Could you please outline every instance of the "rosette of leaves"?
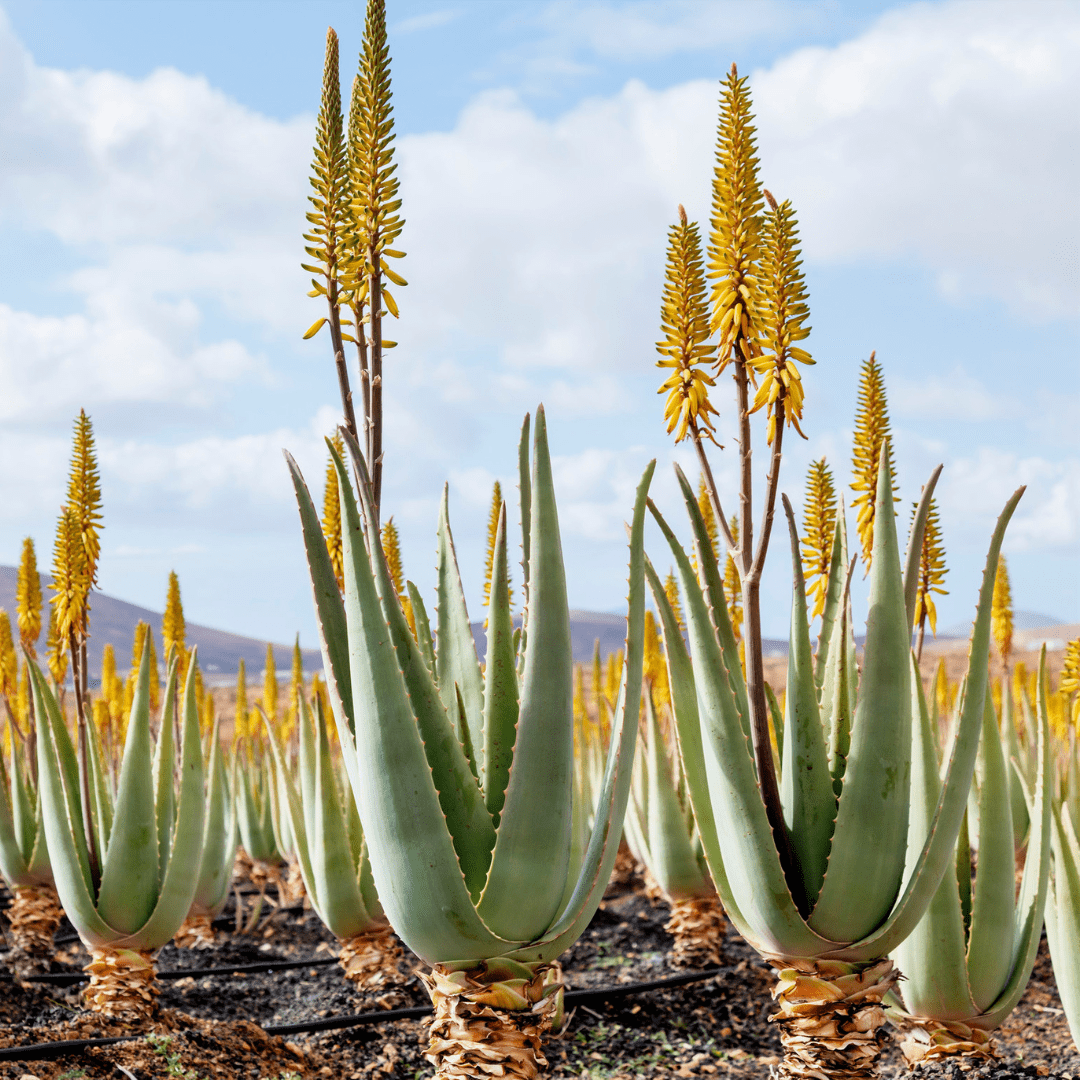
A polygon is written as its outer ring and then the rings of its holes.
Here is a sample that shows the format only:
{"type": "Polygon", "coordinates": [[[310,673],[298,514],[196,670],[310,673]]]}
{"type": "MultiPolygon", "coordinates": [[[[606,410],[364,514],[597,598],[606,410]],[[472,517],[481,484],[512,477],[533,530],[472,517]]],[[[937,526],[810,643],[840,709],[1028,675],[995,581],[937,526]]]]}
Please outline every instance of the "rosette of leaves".
{"type": "Polygon", "coordinates": [[[439,1076],[534,1076],[543,1059],[539,1040],[561,1010],[559,955],[583,933],[602,897],[615,859],[631,776],[640,698],[644,626],[643,533],[650,464],[638,489],[631,528],[627,654],[600,796],[581,866],[571,861],[574,791],[572,658],[566,585],[543,410],[537,414],[531,463],[527,417],[519,453],[526,600],[525,629],[515,638],[508,601],[506,512],[501,513],[492,582],[486,666],[478,663],[456,562],[445,497],[439,527],[437,650],[432,648],[427,614],[418,590],[409,586],[418,635],[414,640],[397,599],[381,548],[365,461],[354,441],[350,446],[364,512],[363,525],[349,472],[337,456],[346,590],[339,594],[314,505],[295,463],[289,458],[300,509],[330,692],[345,763],[359,811],[380,903],[399,937],[428,967],[422,974],[436,1009],[427,1053],[439,1076]]]}
{"type": "Polygon", "coordinates": [[[59,704],[36,665],[32,665],[42,816],[57,889],[63,908],[91,955],[89,986],[84,995],[90,1008],[107,1015],[143,1019],[153,1014],[155,1003],[153,953],[173,937],[189,911],[196,890],[203,839],[204,807],[203,760],[194,687],[195,662],[190,663],[183,693],[181,751],[177,783],[173,729],[176,723],[177,655],[172,656],[157,747],[150,734],[150,653],[145,649],[137,675],[115,802],[111,807],[100,769],[93,769],[90,799],[80,798],[80,769],[59,704]],[[92,871],[87,836],[92,831],[101,856],[99,876],[92,871]],[[83,815],[83,804],[91,806],[89,821],[83,815]]]}
{"type": "MultiPolygon", "coordinates": [[[[1031,828],[1018,898],[1015,886],[1017,867],[1008,777],[1009,768],[992,701],[985,702],[976,771],[969,801],[969,817],[977,818],[979,841],[977,865],[963,832],[956,856],[956,874],[945,874],[926,913],[913,932],[892,954],[906,977],[901,988],[906,1014],[901,1022],[908,1030],[901,1047],[909,1063],[955,1055],[992,1058],[991,1034],[1005,1020],[1024,994],[1038,950],[1048,889],[1051,846],[1051,783],[1049,733],[1046,709],[1046,669],[1044,649],[1040,669],[1036,775],[1030,811],[1031,828]]],[[[912,867],[918,856],[917,838],[927,833],[941,792],[940,765],[922,684],[913,663],[914,742],[907,864],[912,867]]]]}
{"type": "Polygon", "coordinates": [[[240,843],[251,864],[246,867],[247,876],[258,892],[245,924],[242,920],[240,898],[237,903],[237,928],[249,932],[255,929],[266,902],[267,889],[273,883],[280,896],[282,885],[282,869],[286,861],[280,847],[279,832],[275,818],[277,780],[269,752],[255,745],[251,739],[245,747],[239,747],[234,758],[233,785],[240,843]]]}
{"type": "Polygon", "coordinates": [[[311,905],[340,944],[339,958],[346,977],[364,991],[385,991],[402,981],[398,968],[402,953],[379,903],[356,806],[349,786],[339,791],[339,778],[332,759],[323,702],[316,698],[314,719],[306,702],[301,698],[298,772],[296,784],[287,768],[283,748],[269,724],[267,728],[278,774],[283,778],[284,802],[280,812],[288,815],[296,856],[311,905]]]}
{"type": "MultiPolygon", "coordinates": [[[[965,693],[940,795],[925,835],[909,837],[917,858],[907,867],[912,737],[910,644],[914,611],[915,571],[932,481],[925,487],[904,578],[896,535],[887,445],[879,457],[868,623],[862,670],[851,709],[844,693],[833,695],[830,716],[819,706],[795,519],[787,502],[795,582],[779,787],[784,824],[795,858],[786,863],[770,826],[750,749],[746,692],[722,593],[722,583],[691,488],[679,477],[694,530],[705,589],[698,582],[687,556],[658,511],[653,512],[670,544],[682,578],[693,670],[671,676],[697,704],[697,712],[675,710],[684,771],[707,862],[729,920],[777,971],[774,995],[785,1054],[780,1076],[869,1077],[880,1053],[879,1032],[886,1019],[881,1002],[899,976],[887,955],[918,925],[952,859],[975,763],[987,690],[991,601],[994,571],[1004,530],[1022,492],[1017,492],[1003,510],[992,539],[972,637],[965,693]]],[[[847,649],[831,645],[839,686],[847,685],[847,649]]],[[[829,589],[846,591],[842,575],[834,575],[829,589]]]]}

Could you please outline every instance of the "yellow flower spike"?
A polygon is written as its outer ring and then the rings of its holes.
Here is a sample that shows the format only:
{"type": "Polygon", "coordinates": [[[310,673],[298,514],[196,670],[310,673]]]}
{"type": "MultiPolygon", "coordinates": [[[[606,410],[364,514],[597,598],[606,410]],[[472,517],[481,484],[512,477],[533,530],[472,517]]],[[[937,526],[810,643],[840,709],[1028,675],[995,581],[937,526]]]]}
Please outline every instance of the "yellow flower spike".
{"type": "MultiPolygon", "coordinates": [[[[324,491],[322,527],[335,577],[340,591],[344,588],[341,521],[337,475],[332,456],[328,455],[328,461],[324,491]]],[[[336,431],[331,440],[339,456],[344,456],[344,443],[340,432],[336,431]]]]}
{"type": "Polygon", "coordinates": [[[657,366],[677,369],[663,382],[657,393],[668,393],[664,414],[669,435],[677,429],[676,444],[691,434],[696,438],[707,438],[716,443],[712,418],[716,413],[709,400],[706,387],[714,385],[713,379],[697,365],[714,361],[714,348],[707,343],[710,334],[700,237],[697,224],[688,222],[685,209],[679,205],[679,224],[670,228],[665,284],[662,297],[661,320],[662,340],[656,343],[657,352],[666,358],[657,362],[657,366]]]}
{"type": "Polygon", "coordinates": [[[165,656],[169,656],[170,650],[175,649],[180,660],[178,676],[181,680],[186,677],[187,664],[186,627],[177,574],[170,570],[165,608],[162,626],[163,648],[165,656]]]}
{"type": "MultiPolygon", "coordinates": [[[[932,594],[947,595],[948,591],[940,587],[948,571],[946,566],[936,499],[931,499],[924,529],[923,542],[918,571],[914,624],[918,627],[916,649],[916,657],[920,660],[925,629],[925,622],[929,621],[932,634],[936,635],[936,609],[932,594]]],[[[918,506],[914,504],[912,514],[913,520],[918,506]]]]}
{"type": "Polygon", "coordinates": [[[18,572],[16,597],[17,609],[17,619],[20,643],[33,660],[36,656],[36,644],[42,628],[42,613],[43,603],[40,578],[37,568],[34,542],[31,537],[26,537],[23,542],[22,553],[18,572]]]}
{"type": "Polygon", "coordinates": [[[679,588],[673,566],[664,582],[664,592],[670,604],[679,628],[685,628],[685,623],[679,597],[679,588]]]}
{"type": "Polygon", "coordinates": [[[18,659],[15,647],[10,619],[6,611],[0,608],[0,694],[6,701],[10,712],[12,699],[16,697],[18,688],[18,659]]]}
{"type": "Polygon", "coordinates": [[[1004,555],[999,555],[994,586],[992,608],[992,634],[1003,668],[1007,671],[1012,650],[1013,626],[1013,611],[1009,575],[1004,555]]]}
{"type": "Polygon", "coordinates": [[[46,649],[49,673],[57,689],[61,705],[63,705],[63,687],[66,675],[68,663],[66,648],[60,635],[56,609],[55,605],[50,605],[50,611],[46,649]]]}
{"type": "Polygon", "coordinates": [[[262,702],[263,710],[271,724],[276,724],[278,711],[278,685],[275,659],[272,645],[267,642],[264,667],[263,695],[262,702]]]}
{"type": "Polygon", "coordinates": [[[234,728],[234,742],[247,736],[252,725],[247,696],[246,677],[246,667],[244,659],[240,658],[238,665],[234,728]]]}
{"type": "MultiPolygon", "coordinates": [[[[741,578],[733,556],[729,551],[726,558],[723,581],[723,590],[728,607],[734,636],[737,643],[742,644],[742,591],[741,578]]],[[[739,538],[739,520],[736,514],[729,522],[732,539],[737,545],[739,538]]]]}
{"type": "Polygon", "coordinates": [[[1065,651],[1059,686],[1059,690],[1068,696],[1080,691],[1080,638],[1068,643],[1065,651]]]}
{"type": "MultiPolygon", "coordinates": [[[[872,557],[878,466],[882,444],[889,439],[888,465],[894,493],[896,489],[890,428],[885,390],[881,367],[876,360],[876,352],[872,352],[869,359],[862,364],[853,442],[852,489],[858,493],[851,506],[857,513],[857,526],[864,562],[869,572],[872,557]]],[[[894,494],[894,502],[899,500],[894,494]]]]}
{"type": "Polygon", "coordinates": [[[837,513],[835,488],[832,473],[823,457],[811,463],[807,476],[804,504],[802,559],[808,599],[812,597],[813,603],[810,618],[814,618],[824,611],[837,513]]]}

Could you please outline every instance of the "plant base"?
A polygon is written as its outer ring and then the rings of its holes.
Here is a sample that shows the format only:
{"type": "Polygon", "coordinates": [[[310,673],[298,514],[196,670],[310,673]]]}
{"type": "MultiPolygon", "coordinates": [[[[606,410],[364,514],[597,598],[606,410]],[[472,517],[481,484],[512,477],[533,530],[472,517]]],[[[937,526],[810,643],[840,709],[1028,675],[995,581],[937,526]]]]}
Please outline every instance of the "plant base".
{"type": "Polygon", "coordinates": [[[639,873],[638,863],[623,840],[617,853],[608,888],[619,892],[627,890],[633,885],[635,876],[639,873]]]}
{"type": "Polygon", "coordinates": [[[217,936],[212,926],[212,917],[207,913],[200,914],[189,914],[173,938],[173,942],[178,948],[199,949],[205,949],[212,948],[216,943],[217,936]]]}
{"type": "Polygon", "coordinates": [[[868,1080],[876,1074],[876,1065],[882,1049],[881,1030],[887,1019],[881,1000],[895,984],[900,974],[889,959],[863,965],[827,960],[785,960],[782,970],[776,963],[778,981],[772,992],[781,1009],[768,1019],[780,1025],[785,1054],[777,1076],[792,1080],[814,1077],[818,1080],[868,1080]]]}
{"type": "Polygon", "coordinates": [[[311,908],[299,863],[295,858],[290,860],[288,872],[280,886],[283,906],[293,906],[301,904],[306,908],[311,908]]]}
{"type": "Polygon", "coordinates": [[[996,1056],[990,1033],[955,1021],[938,1021],[925,1018],[904,1016],[904,1036],[899,1044],[907,1065],[914,1067],[921,1063],[934,1061],[949,1057],[963,1057],[969,1059],[972,1066],[986,1060],[994,1060],[996,1056]]]}
{"type": "Polygon", "coordinates": [[[107,1016],[142,1021],[151,1019],[156,1011],[156,999],[159,993],[156,983],[151,950],[113,949],[106,947],[91,949],[91,962],[84,968],[91,976],[89,985],[82,995],[91,1010],[107,1016]]]}
{"type": "Polygon", "coordinates": [[[63,914],[56,892],[50,885],[37,885],[14,889],[14,898],[6,914],[9,920],[8,939],[11,947],[7,959],[7,964],[17,982],[46,971],[55,952],[53,936],[63,914]]]}
{"type": "Polygon", "coordinates": [[[401,947],[389,925],[381,925],[346,939],[341,939],[339,961],[344,970],[345,978],[357,985],[358,989],[369,991],[387,990],[405,981],[398,967],[403,954],[401,947]]]}
{"type": "Polygon", "coordinates": [[[672,963],[675,967],[701,968],[722,965],[722,949],[727,923],[722,907],[717,897],[713,895],[673,901],[671,905],[671,915],[664,928],[674,939],[672,963]]]}
{"type": "Polygon", "coordinates": [[[430,1024],[430,1040],[425,1055],[434,1066],[437,1079],[472,1080],[476,1077],[493,1076],[532,1080],[548,1062],[541,1051],[541,1037],[562,1019],[562,973],[558,963],[524,965],[498,957],[466,972],[435,964],[430,973],[420,972],[434,1006],[434,1018],[424,1022],[430,1024]]]}

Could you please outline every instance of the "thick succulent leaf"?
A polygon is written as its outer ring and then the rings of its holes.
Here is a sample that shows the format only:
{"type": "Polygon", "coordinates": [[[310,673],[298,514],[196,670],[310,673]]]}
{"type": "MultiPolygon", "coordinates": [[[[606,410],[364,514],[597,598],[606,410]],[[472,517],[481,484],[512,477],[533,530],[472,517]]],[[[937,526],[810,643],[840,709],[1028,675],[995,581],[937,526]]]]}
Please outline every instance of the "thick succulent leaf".
{"type": "Polygon", "coordinates": [[[186,678],[184,691],[179,793],[176,809],[175,827],[171,839],[169,860],[156,905],[151,918],[130,941],[131,947],[157,949],[171,940],[189,912],[198,882],[195,868],[200,865],[204,840],[205,804],[203,759],[195,690],[197,656],[193,653],[186,678]]]}
{"type": "Polygon", "coordinates": [[[624,817],[623,836],[631,853],[637,862],[645,865],[649,865],[648,832],[648,767],[645,758],[646,753],[642,740],[638,738],[627,807],[624,817]]]}
{"type": "MultiPolygon", "coordinates": [[[[314,834],[314,811],[317,800],[315,787],[317,744],[313,719],[306,701],[301,699],[298,720],[298,769],[296,779],[298,783],[302,812],[299,820],[294,826],[294,833],[298,832],[296,825],[303,823],[305,841],[314,834]]],[[[282,749],[281,753],[275,753],[275,764],[288,775],[282,749]]],[[[316,709],[321,704],[317,698],[316,709]]]]}
{"type": "Polygon", "coordinates": [[[685,601],[701,731],[701,747],[706,783],[702,786],[696,748],[687,739],[679,719],[681,753],[709,867],[724,907],[742,935],[759,951],[769,955],[812,957],[836,945],[813,932],[804,922],[790,894],[757,783],[755,765],[746,729],[740,716],[705,599],[686,554],[656,507],[649,506],[671,549],[680,577],[685,601]],[[705,798],[710,798],[717,839],[717,847],[712,849],[700,807],[705,798]]]}
{"type": "Polygon", "coordinates": [[[88,771],[91,785],[91,809],[98,852],[107,850],[111,834],[113,810],[109,787],[106,775],[99,735],[94,724],[88,724],[87,729],[88,771]]]}
{"type": "Polygon", "coordinates": [[[781,775],[785,727],[783,713],[772,686],[766,681],[764,685],[765,695],[769,711],[769,718],[771,725],[771,738],[775,744],[774,749],[774,765],[778,777],[781,775]]]}
{"type": "Polygon", "coordinates": [[[910,634],[907,625],[886,446],[880,460],[870,584],[869,613],[861,683],[825,881],[808,923],[820,934],[833,940],[855,941],[872,932],[885,920],[898,894],[903,874],[909,800],[911,743],[910,634]]]}
{"type": "Polygon", "coordinates": [[[750,733],[749,720],[750,713],[746,687],[736,639],[731,623],[719,567],[703,517],[692,487],[680,467],[676,463],[675,470],[691,523],[698,562],[702,575],[712,623],[739,714],[748,738],[750,733]]]}
{"type": "Polygon", "coordinates": [[[820,691],[825,681],[835,623],[841,612],[846,610],[845,593],[845,569],[848,565],[844,500],[841,496],[833,538],[830,556],[830,564],[826,590],[826,597],[818,640],[818,646],[815,661],[815,681],[820,691]]]}
{"type": "Polygon", "coordinates": [[[573,794],[573,668],[567,592],[543,406],[538,409],[534,430],[528,630],[513,761],[486,884],[477,909],[484,921],[500,936],[530,941],[542,935],[558,916],[568,874],[573,794]],[[522,892],[520,883],[530,881],[530,888],[522,892]]]}
{"type": "MultiPolygon", "coordinates": [[[[436,678],[443,703],[452,715],[456,709],[454,685],[460,690],[465,708],[471,744],[477,753],[483,753],[483,682],[468,614],[449,522],[448,486],[444,486],[438,527],[437,582],[438,603],[437,624],[436,678]]],[[[482,772],[483,765],[473,760],[474,773],[482,772]]]]}
{"type": "Polygon", "coordinates": [[[1029,811],[1032,825],[1028,851],[1015,912],[1016,927],[1009,979],[998,998],[977,1022],[979,1026],[992,1031],[1003,1022],[1024,994],[1037,956],[1048,899],[1051,846],[1051,789],[1053,776],[1050,759],[1050,743],[1048,713],[1046,699],[1047,685],[1046,652],[1044,644],[1040,657],[1036,784],[1029,811]]]}
{"type": "Polygon", "coordinates": [[[29,755],[30,749],[29,741],[20,749],[12,739],[11,757],[10,786],[5,779],[5,790],[10,790],[11,797],[10,806],[12,824],[19,849],[28,866],[34,861],[34,850],[38,842],[40,809],[38,792],[29,784],[24,754],[29,755]]]}
{"type": "Polygon", "coordinates": [[[18,887],[32,883],[26,877],[28,866],[28,857],[33,845],[33,837],[29,837],[30,845],[26,844],[24,831],[17,826],[14,808],[21,795],[25,801],[25,793],[18,790],[21,786],[21,772],[17,759],[17,749],[12,738],[12,764],[10,778],[0,753],[0,872],[11,887],[18,887]]]}
{"type": "Polygon", "coordinates": [[[651,690],[645,693],[647,736],[645,756],[648,788],[648,809],[647,826],[649,867],[657,883],[670,900],[681,900],[708,895],[713,892],[712,884],[701,872],[672,776],[670,763],[655,711],[651,690]]]}
{"type": "Polygon", "coordinates": [[[519,707],[517,678],[513,639],[514,629],[509,604],[506,505],[504,501],[499,517],[492,570],[488,618],[484,697],[484,739],[482,783],[486,806],[497,829],[513,757],[519,707]]]}
{"type": "Polygon", "coordinates": [[[429,963],[504,955],[517,943],[498,937],[486,927],[473,906],[446,821],[394,648],[349,484],[341,485],[346,615],[356,730],[355,751],[350,775],[379,896],[391,924],[412,951],[429,963]]]}
{"type": "Polygon", "coordinates": [[[362,897],[343,812],[338,796],[325,723],[318,726],[318,743],[315,763],[314,791],[316,803],[313,809],[314,828],[308,838],[313,876],[318,881],[321,904],[320,917],[335,936],[344,939],[369,929],[374,923],[362,897]]]}
{"type": "Polygon", "coordinates": [[[291,455],[284,451],[297,499],[304,543],[312,586],[327,688],[339,731],[354,729],[345,611],[319,517],[299,467],[291,455]]]}
{"type": "MultiPolygon", "coordinates": [[[[965,1021],[978,1013],[968,986],[965,927],[956,876],[945,872],[925,914],[908,937],[893,950],[892,957],[905,976],[901,988],[906,1009],[911,1015],[965,1021]]],[[[920,676],[912,653],[910,661],[912,669],[913,717],[912,779],[906,867],[913,873],[921,851],[921,838],[927,835],[940,799],[941,783],[934,735],[920,676]]]]}
{"type": "Polygon", "coordinates": [[[851,634],[850,617],[850,585],[855,563],[853,558],[844,571],[840,573],[837,587],[840,591],[839,612],[832,625],[832,636],[827,648],[828,658],[820,691],[820,714],[826,727],[828,763],[836,794],[839,795],[850,749],[850,736],[853,706],[850,690],[851,681],[848,673],[849,657],[846,641],[851,634]]]}
{"type": "Polygon", "coordinates": [[[192,909],[213,916],[219,912],[227,899],[235,856],[237,837],[235,811],[228,789],[224,758],[220,743],[219,721],[215,721],[210,741],[210,752],[207,766],[206,801],[203,848],[197,885],[192,909]]]}
{"type": "MultiPolygon", "coordinates": [[[[360,481],[360,490],[368,526],[368,550],[374,553],[373,568],[384,616],[428,762],[459,863],[474,902],[483,886],[496,836],[479,787],[469,739],[462,743],[459,737],[472,734],[466,725],[453,726],[429,669],[400,607],[374,522],[378,520],[371,503],[366,464],[357,443],[348,435],[347,440],[360,481]]],[[[337,463],[343,521],[358,521],[351,486],[342,462],[337,463]]],[[[451,703],[460,720],[459,688],[453,688],[451,703]]]]}
{"type": "Polygon", "coordinates": [[[1055,979],[1074,1043],[1080,1047],[1080,846],[1068,806],[1064,805],[1053,809],[1052,824],[1053,875],[1046,912],[1046,930],[1055,979]]]}
{"type": "Polygon", "coordinates": [[[529,592],[529,584],[532,492],[529,448],[530,444],[530,414],[526,413],[523,422],[519,439],[518,452],[519,491],[522,535],[522,564],[525,600],[527,604],[529,592]]]}
{"type": "Polygon", "coordinates": [[[905,558],[904,585],[905,605],[910,635],[913,628],[918,588],[918,579],[926,522],[935,487],[944,466],[939,464],[934,470],[923,488],[914,519],[911,526],[905,558]]]}
{"type": "Polygon", "coordinates": [[[152,748],[149,726],[149,649],[144,649],[128,724],[115,808],[115,821],[109,848],[103,859],[97,907],[102,918],[120,935],[132,935],[147,923],[157,902],[159,889],[159,859],[152,768],[152,748]]]}
{"type": "Polygon", "coordinates": [[[644,519],[647,494],[656,464],[653,460],[646,468],[637,489],[630,534],[627,629],[622,679],[612,725],[603,778],[598,795],[589,842],[574,889],[557,920],[540,941],[516,952],[512,955],[523,962],[554,960],[579,938],[593,917],[608,884],[619,846],[632,776],[640,707],[644,644],[644,519]]]}
{"type": "Polygon", "coordinates": [[[92,889],[86,841],[79,797],[77,765],[74,748],[55,698],[36,664],[32,661],[29,666],[37,727],[38,788],[42,807],[42,817],[56,889],[65,913],[83,941],[93,946],[107,944],[118,936],[98,914],[92,889]]]}
{"type": "Polygon", "coordinates": [[[996,716],[990,695],[986,695],[982,734],[975,772],[981,777],[978,794],[981,836],[973,895],[967,962],[969,981],[974,1001],[980,1013],[991,1006],[1008,980],[1014,962],[1015,860],[1006,768],[996,716]]]}
{"type": "Polygon", "coordinates": [[[430,622],[423,599],[419,591],[411,581],[407,581],[406,585],[412,609],[414,624],[416,628],[418,645],[430,672],[434,676],[436,664],[433,640],[430,626],[430,622]]]}
{"type": "Polygon", "coordinates": [[[155,814],[157,827],[159,878],[158,888],[163,880],[169,857],[169,851],[176,812],[176,795],[174,779],[175,767],[175,734],[177,681],[178,673],[178,657],[173,654],[168,665],[165,696],[157,743],[155,747],[152,770],[153,774],[155,814]]]}
{"type": "Polygon", "coordinates": [[[785,823],[789,832],[807,898],[817,897],[821,891],[829,855],[830,838],[836,813],[836,798],[829,770],[824,734],[819,711],[810,641],[805,586],[797,527],[790,503],[785,495],[783,501],[790,532],[794,581],[783,730],[786,734],[782,761],[780,793],[785,823]]]}
{"type": "Polygon", "coordinates": [[[964,815],[981,729],[983,704],[987,686],[992,596],[998,556],[1005,529],[1023,492],[1022,487],[1010,499],[1000,515],[992,537],[983,576],[969,654],[969,663],[958,722],[949,747],[943,789],[933,821],[915,868],[908,874],[901,896],[882,925],[872,933],[851,947],[833,954],[836,958],[860,962],[887,954],[912,931],[932,898],[947,867],[952,864],[956,841],[964,815]]]}
{"type": "MultiPolygon", "coordinates": [[[[1009,789],[1010,806],[1012,817],[1014,846],[1020,849],[1027,834],[1030,821],[1024,793],[1022,764],[1023,756],[1017,733],[1010,678],[1002,679],[1002,706],[1001,733],[1004,740],[1004,748],[1009,789]],[[1015,768],[1010,766],[1013,761],[1017,762],[1015,768]]],[[[1075,764],[1075,755],[1071,759],[1075,764]]]]}

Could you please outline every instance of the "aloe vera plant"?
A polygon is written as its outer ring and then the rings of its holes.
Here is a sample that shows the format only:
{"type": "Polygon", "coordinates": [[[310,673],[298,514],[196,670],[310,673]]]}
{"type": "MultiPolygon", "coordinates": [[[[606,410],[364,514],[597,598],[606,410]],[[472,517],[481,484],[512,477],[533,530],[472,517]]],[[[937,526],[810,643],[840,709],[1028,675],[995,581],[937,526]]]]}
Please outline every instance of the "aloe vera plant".
{"type": "Polygon", "coordinates": [[[638,489],[631,527],[627,656],[600,797],[581,866],[571,865],[573,806],[572,660],[566,587],[543,409],[536,416],[531,465],[527,417],[519,452],[527,613],[517,652],[509,608],[506,509],[501,513],[492,578],[486,666],[477,662],[444,500],[439,529],[437,649],[432,650],[424,604],[414,586],[409,591],[418,635],[412,637],[381,551],[366,465],[354,440],[349,440],[364,512],[363,525],[348,469],[336,455],[341,510],[345,590],[341,597],[314,506],[296,464],[289,458],[301,514],[331,701],[382,907],[400,937],[428,966],[423,976],[435,1006],[428,1054],[440,1076],[506,1075],[532,1077],[543,1060],[539,1039],[561,1009],[559,956],[584,931],[602,897],[617,851],[631,775],[640,698],[644,616],[643,537],[646,494],[654,465],[648,465],[638,489]]]}
{"type": "Polygon", "coordinates": [[[42,815],[56,886],[63,908],[90,953],[90,984],[84,995],[91,1009],[110,1015],[143,1018],[153,1013],[156,993],[152,953],[171,939],[189,911],[198,882],[196,871],[202,853],[204,805],[203,762],[194,689],[196,662],[192,659],[183,691],[181,750],[178,787],[174,787],[175,755],[173,732],[177,709],[177,657],[172,657],[156,754],[150,732],[150,658],[148,649],[143,651],[128,725],[115,805],[111,805],[100,771],[91,761],[92,792],[83,793],[77,755],[55,697],[36,665],[32,665],[42,815]],[[92,833],[100,858],[100,875],[93,873],[87,837],[92,833]],[[90,806],[89,822],[83,815],[83,805],[90,806]]]}
{"type": "MultiPolygon", "coordinates": [[[[969,846],[962,844],[957,854],[956,875],[945,874],[924,917],[912,933],[892,954],[907,978],[902,987],[908,1033],[901,1046],[909,1063],[951,1055],[992,1057],[990,1035],[1007,1017],[1024,993],[1038,950],[1047,895],[1051,845],[1051,785],[1049,733],[1045,704],[1046,672],[1045,648],[1040,663],[1036,774],[1030,814],[1031,828],[1019,897],[1015,893],[1015,848],[1006,761],[993,705],[987,697],[969,812],[979,819],[978,865],[973,867],[969,846]]],[[[921,681],[913,669],[914,749],[909,838],[925,836],[940,796],[939,764],[921,681]]],[[[914,841],[908,845],[907,864],[912,867],[919,854],[914,841]]]]}
{"type": "MultiPolygon", "coordinates": [[[[402,981],[398,967],[402,953],[379,903],[357,810],[350,787],[339,791],[339,778],[333,762],[322,701],[316,698],[314,719],[304,699],[300,698],[298,785],[294,783],[286,764],[283,749],[270,723],[266,725],[279,776],[283,779],[284,804],[280,811],[287,816],[304,885],[315,912],[340,943],[339,959],[346,977],[366,991],[392,991],[393,985],[402,981]]],[[[381,1003],[388,1006],[393,1002],[384,994],[381,1003]]]]}
{"type": "Polygon", "coordinates": [[[0,754],[0,873],[13,893],[12,902],[6,913],[9,925],[7,932],[10,948],[6,961],[14,977],[21,980],[47,969],[54,952],[53,936],[63,914],[54,885],[35,778],[26,751],[30,741],[22,742],[12,734],[9,766],[6,770],[0,754]]]}
{"type": "MultiPolygon", "coordinates": [[[[862,670],[853,709],[845,706],[846,693],[833,694],[830,711],[823,716],[815,681],[795,520],[787,503],[795,581],[780,783],[781,808],[794,861],[785,865],[767,816],[750,751],[745,688],[716,563],[692,489],[680,471],[679,479],[694,531],[703,590],[680,543],[657,510],[652,510],[675,556],[686,602],[692,670],[671,675],[684,697],[696,700],[697,710],[675,708],[684,771],[708,864],[729,920],[776,969],[777,1021],[785,1051],[781,1076],[865,1077],[871,1075],[880,1051],[877,1032],[886,1019],[881,1002],[899,974],[887,955],[916,927],[952,858],[975,763],[988,678],[989,626],[994,573],[1003,533],[1021,493],[1014,494],[1000,517],[991,542],[972,639],[965,695],[941,793],[924,835],[909,838],[918,857],[906,866],[912,735],[910,650],[918,559],[933,481],[926,485],[909,544],[906,573],[901,569],[886,443],[879,458],[868,624],[862,670]]],[[[847,649],[836,644],[844,619],[839,619],[830,651],[841,689],[848,684],[847,649]]],[[[840,611],[847,609],[843,574],[829,582],[840,611]]]]}
{"type": "Polygon", "coordinates": [[[237,817],[219,737],[219,723],[215,722],[209,739],[203,843],[196,888],[188,914],[175,936],[175,942],[179,947],[196,948],[209,948],[216,942],[212,922],[223,910],[228,897],[238,840],[237,817]]]}
{"type": "Polygon", "coordinates": [[[1057,986],[1075,1046],[1080,1047],[1080,842],[1076,823],[1067,800],[1054,804],[1052,816],[1052,835],[1053,867],[1049,898],[1046,909],[1046,932],[1057,986]]]}
{"type": "Polygon", "coordinates": [[[257,896],[244,922],[239,894],[237,898],[236,924],[238,930],[252,931],[257,925],[264,906],[268,887],[273,883],[280,897],[282,890],[285,857],[281,850],[281,836],[275,817],[277,779],[270,754],[254,740],[247,740],[245,746],[237,747],[233,761],[233,785],[239,836],[244,856],[242,875],[247,877],[257,889],[257,896]]]}

